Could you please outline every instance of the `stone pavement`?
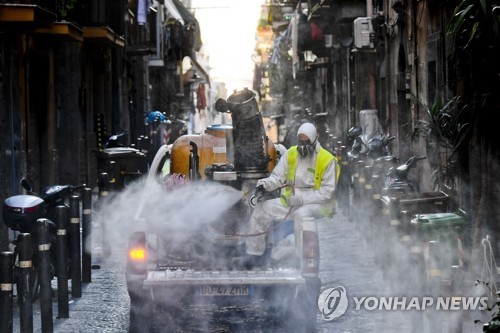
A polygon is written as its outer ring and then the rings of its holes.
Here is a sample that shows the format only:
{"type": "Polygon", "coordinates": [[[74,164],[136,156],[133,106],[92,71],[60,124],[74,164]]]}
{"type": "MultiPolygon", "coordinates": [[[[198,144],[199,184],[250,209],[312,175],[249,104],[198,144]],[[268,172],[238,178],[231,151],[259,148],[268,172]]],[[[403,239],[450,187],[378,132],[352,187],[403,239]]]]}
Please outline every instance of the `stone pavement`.
{"type": "Polygon", "coordinates": [[[92,269],[92,282],[83,285],[82,298],[74,300],[70,305],[69,319],[56,319],[54,323],[54,332],[127,332],[128,328],[129,308],[129,298],[126,291],[125,272],[124,265],[115,258],[111,257],[101,262],[99,269],[92,269]]]}
{"type": "MultiPolygon", "coordinates": [[[[321,278],[323,282],[322,290],[340,286],[346,288],[349,304],[346,313],[334,320],[326,321],[318,313],[318,333],[343,333],[354,332],[358,333],[379,332],[411,332],[409,312],[395,311],[377,311],[357,310],[351,296],[367,296],[384,295],[391,296],[391,286],[385,279],[380,268],[375,264],[374,252],[356,229],[355,223],[350,221],[340,211],[332,220],[319,220],[321,251],[321,278]]],[[[83,284],[82,298],[70,300],[70,318],[54,320],[54,332],[128,332],[128,312],[129,302],[124,275],[125,267],[123,258],[126,253],[114,252],[109,258],[101,258],[101,248],[97,244],[94,248],[93,258],[92,283],[83,284]]],[[[481,326],[472,324],[473,319],[467,318],[468,322],[462,331],[468,333],[481,332],[481,326]]],[[[35,304],[34,332],[41,332],[39,314],[35,304]]],[[[54,318],[57,316],[57,305],[54,301],[54,318]]],[[[19,331],[17,322],[15,332],[19,331]]],[[[424,332],[430,331],[428,326],[424,332]]]]}
{"type": "Polygon", "coordinates": [[[382,290],[387,288],[382,272],[377,268],[374,258],[374,254],[356,229],[355,224],[339,211],[332,220],[320,220],[318,225],[322,247],[320,267],[321,271],[320,275],[322,282],[322,290],[340,286],[345,288],[349,302],[346,313],[339,317],[330,321],[326,321],[318,315],[318,322],[319,332],[355,332],[359,333],[372,332],[410,332],[409,327],[400,313],[385,313],[377,311],[356,311],[355,305],[352,301],[352,296],[371,296],[380,295],[382,290]]]}
{"type": "MultiPolygon", "coordinates": [[[[445,332],[450,333],[446,315],[450,315],[449,310],[445,315],[440,331],[429,325],[429,313],[425,312],[420,318],[423,326],[419,329],[412,328],[411,312],[379,310],[368,311],[363,308],[357,310],[352,297],[389,296],[404,296],[384,275],[381,268],[375,263],[375,251],[372,246],[376,246],[377,242],[369,242],[359,232],[355,222],[351,222],[341,211],[331,220],[325,220],[319,221],[320,239],[322,246],[320,267],[322,283],[322,290],[341,286],[345,288],[349,302],[347,310],[343,315],[333,320],[327,321],[318,315],[318,333],[346,333],[353,332],[357,333],[380,332],[388,333],[405,332],[425,333],[430,332],[445,332]]],[[[482,332],[482,324],[473,324],[476,318],[487,322],[492,314],[481,312],[472,312],[459,314],[464,319],[463,332],[467,333],[482,332]]],[[[414,277],[408,276],[408,281],[413,281],[414,277]]]]}
{"type": "MultiPolygon", "coordinates": [[[[128,332],[129,300],[126,287],[124,260],[115,255],[106,258],[102,258],[100,247],[95,247],[92,260],[91,283],[82,283],[82,298],[71,298],[71,279],[69,283],[69,318],[58,318],[57,297],[53,298],[53,322],[54,332],[117,332],[128,332]]],[[[39,303],[37,301],[33,306],[33,322],[34,332],[42,332],[42,328],[39,303]]],[[[14,308],[14,332],[20,332],[18,308],[14,308]]],[[[54,291],[54,295],[57,295],[57,281],[53,279],[52,284],[54,291]]]]}

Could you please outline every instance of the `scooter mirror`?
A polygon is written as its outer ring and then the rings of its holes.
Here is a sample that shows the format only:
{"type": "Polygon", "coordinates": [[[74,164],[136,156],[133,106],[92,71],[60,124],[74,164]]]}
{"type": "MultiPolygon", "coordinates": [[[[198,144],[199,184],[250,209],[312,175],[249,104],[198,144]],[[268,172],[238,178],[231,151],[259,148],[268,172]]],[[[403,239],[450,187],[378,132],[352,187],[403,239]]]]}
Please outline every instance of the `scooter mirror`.
{"type": "Polygon", "coordinates": [[[21,185],[26,191],[31,192],[32,192],[32,188],[28,180],[24,178],[20,181],[21,185]]]}

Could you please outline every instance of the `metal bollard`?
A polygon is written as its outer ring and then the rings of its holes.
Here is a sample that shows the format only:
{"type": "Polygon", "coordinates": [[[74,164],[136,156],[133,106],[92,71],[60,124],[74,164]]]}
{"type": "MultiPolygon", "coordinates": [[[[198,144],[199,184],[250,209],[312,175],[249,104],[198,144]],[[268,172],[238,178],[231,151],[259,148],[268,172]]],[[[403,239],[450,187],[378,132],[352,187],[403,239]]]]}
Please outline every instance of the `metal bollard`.
{"type": "Polygon", "coordinates": [[[411,214],[407,211],[401,211],[401,219],[400,217],[401,225],[400,232],[398,235],[399,244],[398,246],[400,253],[394,257],[398,260],[399,269],[397,270],[397,274],[396,278],[400,281],[403,281],[404,287],[405,289],[408,288],[408,283],[413,283],[413,279],[407,279],[407,275],[411,268],[411,247],[414,241],[410,232],[411,214]]]}
{"type": "MultiPolygon", "coordinates": [[[[355,204],[358,199],[359,195],[359,173],[360,163],[364,163],[356,158],[353,158],[352,163],[351,161],[353,184],[352,205],[356,205],[355,204]]],[[[353,213],[357,212],[354,208],[353,213]]]]}
{"type": "Polygon", "coordinates": [[[374,194],[378,197],[376,199],[380,200],[382,196],[382,192],[384,185],[384,177],[378,174],[373,174],[372,177],[373,190],[374,194]]]}
{"type": "Polygon", "coordinates": [[[29,333],[33,332],[33,295],[36,291],[31,289],[30,280],[34,273],[32,261],[32,236],[28,233],[23,233],[18,235],[17,240],[18,264],[16,275],[17,277],[17,289],[20,317],[20,331],[23,333],[29,333]]]}
{"type": "Polygon", "coordinates": [[[383,178],[379,175],[373,174],[371,180],[371,181],[373,188],[373,192],[372,199],[374,203],[374,209],[376,209],[376,214],[380,215],[381,213],[381,208],[380,201],[382,196],[383,178]]]}
{"type": "Polygon", "coordinates": [[[106,201],[105,200],[109,195],[109,177],[108,173],[102,173],[99,175],[98,184],[98,190],[99,188],[98,195],[98,199],[100,203],[101,201],[102,200],[106,201]]]}
{"type": "Polygon", "coordinates": [[[155,117],[155,118],[152,125],[152,129],[150,133],[151,137],[151,145],[155,147],[158,143],[158,134],[157,136],[159,129],[159,117],[155,117]]]}
{"type": "Polygon", "coordinates": [[[117,191],[119,188],[120,173],[119,166],[115,161],[109,161],[108,165],[109,177],[110,175],[108,187],[110,191],[117,191]]]}
{"type": "MultiPolygon", "coordinates": [[[[441,286],[442,276],[440,255],[441,247],[440,243],[437,241],[428,241],[428,252],[427,275],[428,291],[430,295],[437,295],[441,296],[441,286]]],[[[441,332],[443,319],[440,311],[433,309],[429,315],[429,324],[435,332],[441,332]]]]}
{"type": "Polygon", "coordinates": [[[380,229],[383,222],[382,211],[382,206],[381,195],[377,185],[380,179],[379,175],[372,175],[371,180],[372,187],[371,192],[371,197],[366,198],[370,200],[372,214],[371,215],[372,223],[371,238],[372,240],[379,239],[380,235],[380,229]]]}
{"type": "Polygon", "coordinates": [[[36,267],[38,274],[40,286],[40,300],[41,316],[42,332],[53,332],[52,301],[51,277],[50,246],[51,248],[49,230],[51,222],[47,219],[41,218],[37,220],[36,227],[36,237],[38,248],[36,267]]]}
{"type": "MultiPolygon", "coordinates": [[[[423,249],[421,245],[418,241],[414,241],[410,249],[410,276],[413,276],[412,283],[408,283],[408,294],[422,296],[427,295],[424,293],[425,281],[425,261],[423,249]]],[[[424,331],[423,323],[424,321],[424,315],[423,311],[416,311],[411,314],[411,333],[420,333],[424,331]]]]}
{"type": "Polygon", "coordinates": [[[12,252],[1,252],[0,255],[0,333],[13,333],[13,281],[14,260],[14,256],[12,252]]]}
{"type": "Polygon", "coordinates": [[[91,263],[92,241],[91,235],[92,227],[92,190],[89,188],[85,188],[82,192],[82,245],[83,243],[82,252],[82,283],[91,283],[91,263]]]}
{"type": "Polygon", "coordinates": [[[68,279],[68,264],[67,260],[69,257],[68,249],[67,222],[68,213],[67,212],[68,208],[63,205],[55,207],[55,220],[57,231],[56,243],[57,245],[57,283],[58,287],[57,291],[58,309],[58,318],[69,318],[69,312],[68,279]]]}
{"type": "MultiPolygon", "coordinates": [[[[108,192],[109,184],[109,177],[107,173],[101,173],[99,180],[99,184],[98,209],[100,209],[107,205],[109,200],[109,190],[108,192]]],[[[107,234],[107,226],[106,222],[101,218],[100,222],[101,226],[103,256],[108,257],[111,253],[111,248],[109,243],[106,238],[107,234]]]]}
{"type": "Polygon", "coordinates": [[[346,147],[341,145],[340,150],[340,159],[341,171],[338,182],[339,189],[338,190],[339,197],[338,203],[342,208],[346,216],[350,216],[350,198],[351,176],[351,171],[349,165],[346,147]]]}
{"type": "Polygon", "coordinates": [[[136,144],[136,148],[141,151],[143,150],[143,139],[142,137],[138,137],[137,140],[136,144]]]}
{"type": "Polygon", "coordinates": [[[362,190],[364,187],[364,183],[365,179],[363,174],[364,170],[365,162],[362,160],[356,160],[354,166],[355,169],[354,174],[354,179],[352,201],[353,208],[351,212],[353,213],[353,217],[357,224],[356,225],[358,230],[362,230],[362,224],[360,220],[364,218],[363,212],[360,212],[362,194],[362,190]]]}
{"type": "Polygon", "coordinates": [[[72,195],[69,200],[69,221],[70,223],[68,228],[71,260],[71,282],[72,298],[80,298],[82,294],[81,275],[81,247],[80,224],[80,197],[77,195],[72,195]]]}
{"type": "MultiPolygon", "coordinates": [[[[450,291],[452,297],[460,295],[463,295],[464,273],[463,267],[455,265],[451,267],[451,286],[450,291]]],[[[449,311],[449,318],[448,333],[463,333],[463,321],[464,315],[463,311],[449,311]]]]}
{"type": "MultiPolygon", "coordinates": [[[[366,166],[364,161],[360,161],[358,172],[359,176],[358,181],[359,186],[358,187],[359,200],[358,204],[358,208],[359,208],[363,207],[364,203],[365,195],[366,173],[366,166]]],[[[364,215],[363,218],[365,217],[364,215]]]]}
{"type": "Polygon", "coordinates": [[[372,166],[365,166],[364,177],[365,175],[365,181],[364,185],[362,202],[363,204],[362,208],[365,212],[366,216],[365,220],[367,224],[367,227],[365,231],[369,231],[369,236],[373,235],[374,219],[373,195],[372,172],[372,166]]]}
{"type": "Polygon", "coordinates": [[[400,203],[400,199],[397,197],[392,197],[390,198],[389,207],[389,219],[390,230],[393,230],[398,231],[400,227],[401,223],[400,218],[400,210],[401,212],[400,203]]]}
{"type": "Polygon", "coordinates": [[[94,206],[95,210],[98,211],[104,207],[107,203],[109,196],[109,177],[108,173],[104,172],[99,174],[98,180],[97,185],[98,183],[98,197],[96,202],[94,206]]]}
{"type": "Polygon", "coordinates": [[[143,152],[147,155],[151,149],[151,145],[150,138],[147,136],[143,136],[143,142],[144,144],[143,148],[144,148],[143,152]]]}

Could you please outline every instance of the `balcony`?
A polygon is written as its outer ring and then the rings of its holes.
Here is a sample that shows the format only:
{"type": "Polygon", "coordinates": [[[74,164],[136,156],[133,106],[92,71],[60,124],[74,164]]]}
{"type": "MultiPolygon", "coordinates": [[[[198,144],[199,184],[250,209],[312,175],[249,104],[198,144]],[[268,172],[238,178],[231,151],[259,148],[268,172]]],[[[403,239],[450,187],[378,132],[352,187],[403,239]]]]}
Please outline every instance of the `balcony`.
{"type": "Polygon", "coordinates": [[[127,9],[127,2],[121,1],[89,0],[80,0],[73,3],[68,1],[66,6],[61,6],[59,1],[53,0],[37,0],[28,1],[24,0],[0,4],[0,29],[7,30],[32,31],[38,35],[43,35],[59,37],[80,41],[87,40],[94,43],[123,47],[125,43],[124,37],[125,33],[125,25],[124,14],[127,9]]]}
{"type": "Polygon", "coordinates": [[[18,4],[6,3],[4,4],[0,4],[0,27],[8,29],[28,28],[45,27],[50,27],[56,18],[55,13],[35,4],[18,4]]]}
{"type": "Polygon", "coordinates": [[[52,40],[56,39],[61,40],[70,41],[74,41],[83,42],[83,32],[82,28],[73,23],[66,21],[60,22],[54,22],[50,27],[46,27],[38,28],[34,29],[33,33],[39,37],[46,37],[52,40]]]}

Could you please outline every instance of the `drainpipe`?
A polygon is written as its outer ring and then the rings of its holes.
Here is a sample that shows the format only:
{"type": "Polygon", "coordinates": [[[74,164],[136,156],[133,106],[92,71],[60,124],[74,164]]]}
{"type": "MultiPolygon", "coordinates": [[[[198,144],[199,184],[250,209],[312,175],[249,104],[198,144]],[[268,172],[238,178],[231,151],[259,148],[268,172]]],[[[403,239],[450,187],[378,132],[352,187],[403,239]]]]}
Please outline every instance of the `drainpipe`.
{"type": "MultiPolygon", "coordinates": [[[[377,109],[376,96],[376,67],[373,61],[369,61],[367,66],[368,74],[368,109],[377,109]]],[[[366,7],[367,17],[373,18],[373,5],[372,0],[367,0],[366,7]]],[[[372,58],[372,54],[368,54],[367,57],[372,58]]],[[[376,59],[376,54],[373,55],[376,59]]]]}
{"type": "MultiPolygon", "coordinates": [[[[419,64],[418,35],[418,31],[417,17],[416,19],[418,0],[412,0],[412,26],[413,48],[413,54],[412,65],[414,69],[415,76],[414,80],[415,84],[415,97],[418,102],[420,100],[419,91],[419,64]]],[[[415,103],[416,108],[418,114],[418,103],[415,103]]]]}

